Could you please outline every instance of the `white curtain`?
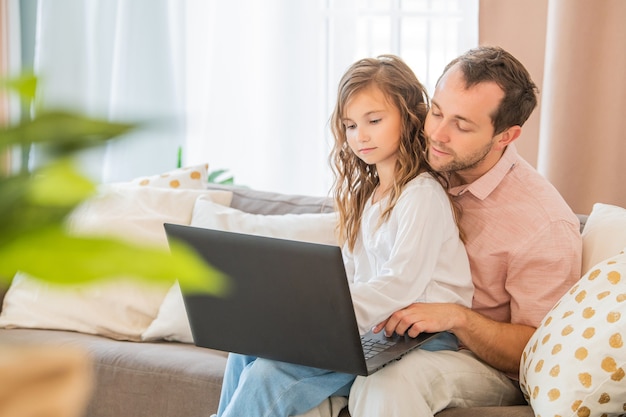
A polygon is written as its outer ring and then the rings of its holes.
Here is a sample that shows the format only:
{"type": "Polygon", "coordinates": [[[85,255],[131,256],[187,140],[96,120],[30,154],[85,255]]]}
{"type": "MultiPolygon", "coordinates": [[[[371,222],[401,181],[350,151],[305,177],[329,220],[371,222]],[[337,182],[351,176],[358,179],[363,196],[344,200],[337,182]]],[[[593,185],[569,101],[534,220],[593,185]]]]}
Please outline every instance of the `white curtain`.
{"type": "MultiPolygon", "coordinates": [[[[124,180],[138,176],[162,172],[175,168],[178,147],[184,140],[184,124],[183,51],[181,47],[184,16],[177,0],[39,0],[35,52],[35,70],[41,79],[40,100],[44,107],[68,108],[115,121],[140,122],[143,127],[128,136],[124,141],[111,141],[103,152],[93,152],[83,158],[86,172],[97,180],[105,182],[124,180]]],[[[32,163],[37,163],[37,152],[32,163]]]]}
{"type": "Polygon", "coordinates": [[[334,103],[337,83],[345,69],[358,58],[386,53],[401,54],[414,69],[421,80],[431,87],[444,66],[453,57],[477,43],[477,0],[302,0],[40,0],[35,65],[43,81],[43,102],[47,105],[66,105],[115,120],[154,120],[152,127],[133,134],[131,139],[110,144],[104,153],[89,154],[86,165],[97,179],[107,182],[166,171],[175,166],[178,147],[182,147],[184,165],[209,162],[210,170],[228,169],[238,184],[259,189],[291,193],[327,195],[333,180],[327,158],[331,145],[328,122],[334,103]],[[404,8],[409,12],[401,21],[396,11],[404,8]]]}
{"type": "Polygon", "coordinates": [[[239,0],[235,1],[188,1],[187,30],[188,133],[185,153],[187,162],[208,161],[211,167],[229,169],[238,183],[256,188],[285,192],[323,195],[329,192],[332,178],[327,156],[332,145],[328,122],[335,100],[337,83],[347,67],[358,58],[386,53],[400,54],[412,66],[421,80],[431,88],[447,62],[465,50],[477,44],[478,3],[474,0],[391,0],[386,2],[370,0],[312,0],[304,1],[282,0],[239,0]]]}
{"type": "Polygon", "coordinates": [[[188,135],[185,149],[186,163],[208,161],[211,169],[229,169],[239,184],[262,189],[298,193],[326,194],[330,186],[330,170],[326,157],[330,148],[324,133],[328,117],[323,106],[326,90],[324,60],[325,47],[322,28],[323,21],[319,1],[269,0],[241,0],[237,1],[188,2],[187,18],[188,38],[187,70],[188,90],[188,135]]]}

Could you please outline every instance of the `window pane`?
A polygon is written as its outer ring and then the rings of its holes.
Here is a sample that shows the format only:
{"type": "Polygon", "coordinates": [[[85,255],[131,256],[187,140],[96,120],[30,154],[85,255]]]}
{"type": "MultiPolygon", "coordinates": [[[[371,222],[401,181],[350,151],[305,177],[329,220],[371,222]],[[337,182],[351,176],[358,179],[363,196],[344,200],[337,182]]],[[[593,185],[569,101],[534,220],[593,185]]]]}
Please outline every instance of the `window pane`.
{"type": "Polygon", "coordinates": [[[430,37],[430,54],[429,73],[439,75],[447,63],[461,53],[458,48],[458,28],[459,20],[443,18],[432,23],[430,37]]]}
{"type": "Polygon", "coordinates": [[[424,12],[429,10],[430,0],[401,0],[401,9],[406,12],[424,12]]]}
{"type": "Polygon", "coordinates": [[[370,56],[375,56],[392,52],[391,37],[391,22],[389,17],[362,17],[358,19],[357,28],[357,49],[360,53],[359,57],[370,56]]]}
{"type": "Polygon", "coordinates": [[[362,10],[375,11],[388,11],[391,6],[391,0],[358,0],[358,8],[362,10]]]}
{"type": "Polygon", "coordinates": [[[402,19],[401,30],[401,44],[400,55],[414,71],[423,84],[429,85],[429,69],[428,65],[429,61],[428,36],[430,23],[427,18],[418,17],[420,18],[406,18],[402,19]]]}

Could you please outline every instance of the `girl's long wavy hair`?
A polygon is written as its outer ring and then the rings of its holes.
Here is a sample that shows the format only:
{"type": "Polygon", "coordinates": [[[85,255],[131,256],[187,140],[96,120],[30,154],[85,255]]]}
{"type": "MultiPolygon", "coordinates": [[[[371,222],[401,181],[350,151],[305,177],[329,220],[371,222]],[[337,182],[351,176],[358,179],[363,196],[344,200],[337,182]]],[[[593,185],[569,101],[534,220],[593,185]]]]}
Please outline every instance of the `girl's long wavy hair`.
{"type": "Polygon", "coordinates": [[[395,176],[389,194],[388,203],[381,215],[381,223],[388,219],[403,189],[407,183],[423,172],[429,172],[447,188],[447,180],[429,166],[425,155],[426,139],[422,128],[430,104],[425,89],[408,65],[398,57],[393,55],[382,55],[376,58],[368,58],[357,61],[346,72],[339,83],[336,106],[331,117],[331,127],[334,138],[334,146],[329,158],[335,175],[333,194],[339,218],[338,233],[341,242],[347,242],[349,250],[353,250],[359,233],[362,214],[366,203],[379,183],[376,166],[367,164],[354,154],[347,142],[346,133],[342,120],[345,116],[346,106],[351,98],[368,87],[374,85],[382,91],[391,104],[395,105],[400,111],[402,123],[402,130],[395,168],[395,176]]]}

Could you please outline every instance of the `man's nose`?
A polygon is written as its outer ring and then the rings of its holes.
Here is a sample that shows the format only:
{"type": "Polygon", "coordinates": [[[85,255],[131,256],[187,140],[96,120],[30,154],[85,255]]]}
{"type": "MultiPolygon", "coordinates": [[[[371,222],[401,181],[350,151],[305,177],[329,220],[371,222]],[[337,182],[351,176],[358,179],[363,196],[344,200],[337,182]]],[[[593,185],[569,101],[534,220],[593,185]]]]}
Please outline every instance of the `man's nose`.
{"type": "Polygon", "coordinates": [[[449,142],[450,139],[449,134],[449,130],[445,123],[438,122],[440,123],[430,123],[428,127],[430,129],[425,129],[427,135],[432,141],[439,142],[449,142]]]}

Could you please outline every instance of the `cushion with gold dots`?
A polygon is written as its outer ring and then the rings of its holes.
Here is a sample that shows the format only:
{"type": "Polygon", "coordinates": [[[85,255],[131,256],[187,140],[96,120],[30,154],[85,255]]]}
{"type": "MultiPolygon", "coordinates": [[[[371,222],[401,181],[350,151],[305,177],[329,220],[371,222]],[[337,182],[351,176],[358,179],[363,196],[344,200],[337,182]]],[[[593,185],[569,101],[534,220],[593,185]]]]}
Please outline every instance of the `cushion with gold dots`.
{"type": "Polygon", "coordinates": [[[595,265],[566,293],[547,315],[524,349],[520,369],[520,384],[523,392],[537,417],[574,416],[579,417],[598,416],[626,416],[626,309],[626,247],[621,253],[595,265]]]}
{"type": "Polygon", "coordinates": [[[208,178],[208,163],[192,166],[180,168],[160,174],[135,178],[129,182],[133,185],[180,189],[206,189],[208,178]]]}

